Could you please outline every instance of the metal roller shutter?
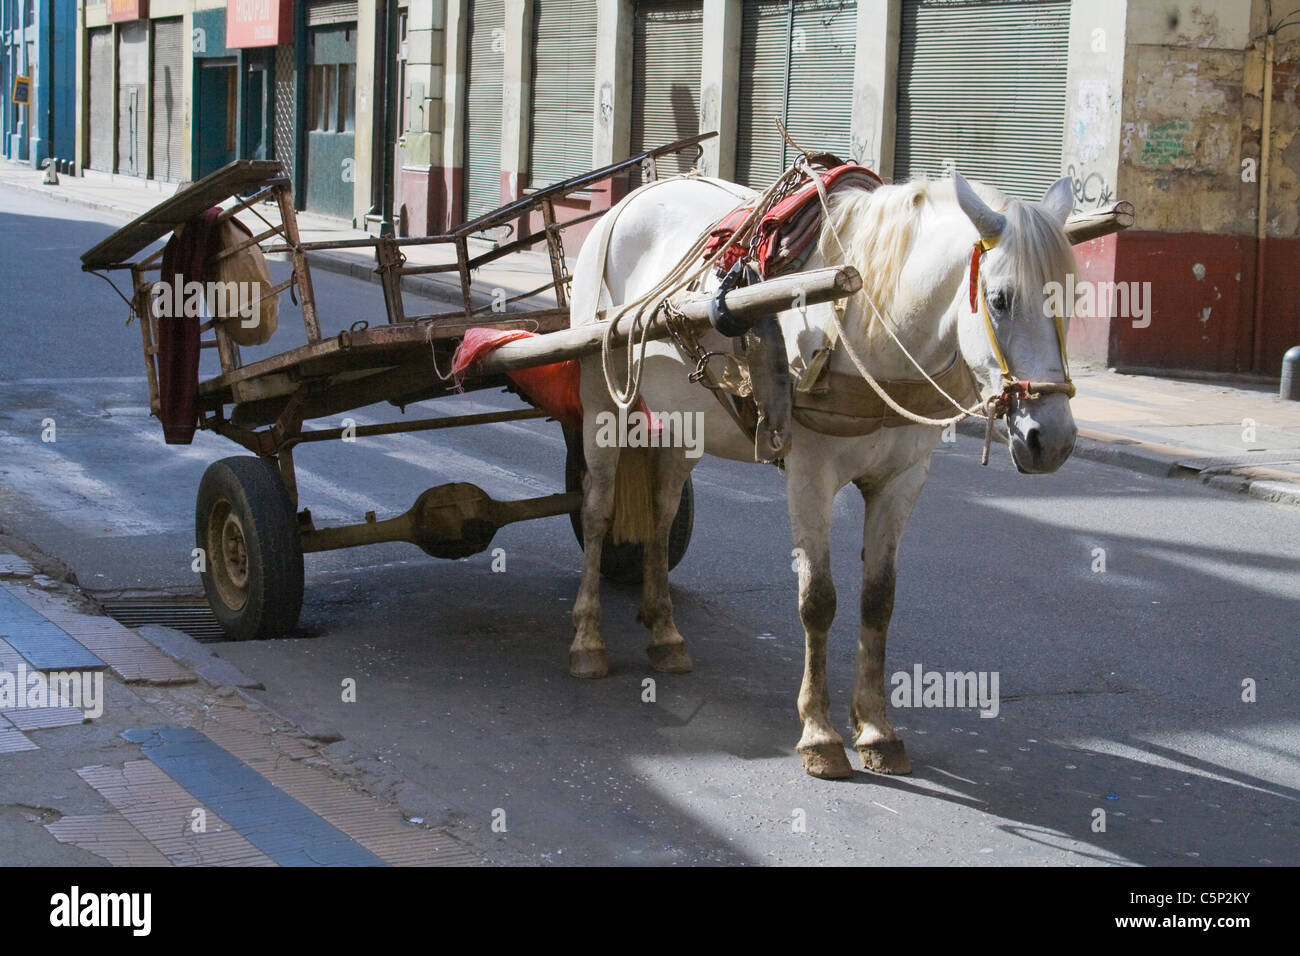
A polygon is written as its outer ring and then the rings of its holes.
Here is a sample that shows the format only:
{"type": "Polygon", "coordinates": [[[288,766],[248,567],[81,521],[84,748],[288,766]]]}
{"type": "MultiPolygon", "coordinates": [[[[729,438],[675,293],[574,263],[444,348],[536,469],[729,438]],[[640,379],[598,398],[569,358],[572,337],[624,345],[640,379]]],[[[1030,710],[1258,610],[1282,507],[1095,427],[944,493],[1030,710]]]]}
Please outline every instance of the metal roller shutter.
{"type": "Polygon", "coordinates": [[[182,84],[183,54],[182,50],[183,22],[180,17],[152,21],[153,43],[151,87],[152,177],[157,180],[176,181],[186,178],[182,169],[182,129],[185,115],[182,84]]]}
{"type": "Polygon", "coordinates": [[[466,96],[465,179],[465,215],[467,222],[500,206],[501,137],[503,101],[504,29],[504,0],[472,0],[469,9],[469,43],[468,84],[466,96]]]}
{"type": "Polygon", "coordinates": [[[112,173],[114,161],[113,114],[114,109],[113,92],[113,27],[105,27],[89,30],[89,149],[88,164],[90,168],[112,173]]]}
{"type": "Polygon", "coordinates": [[[276,47],[274,66],[274,157],[280,161],[290,179],[294,180],[296,173],[295,164],[297,148],[296,103],[296,62],[293,44],[283,44],[276,47]]]}
{"type": "Polygon", "coordinates": [[[139,20],[120,24],[118,28],[118,132],[116,173],[144,177],[147,173],[146,143],[147,139],[146,113],[149,66],[146,21],[139,20]]]}
{"type": "Polygon", "coordinates": [[[547,0],[534,5],[534,54],[529,168],[531,186],[543,186],[583,173],[591,168],[594,112],[597,26],[597,0],[547,0]]]}
{"type": "Polygon", "coordinates": [[[353,22],[358,21],[358,0],[316,0],[309,2],[306,11],[306,26],[321,26],[353,22]]]}
{"type": "Polygon", "coordinates": [[[774,120],[782,119],[795,141],[810,151],[828,151],[848,160],[852,151],[850,131],[857,21],[857,0],[768,0],[744,3],[737,154],[737,181],[760,189],[770,184],[794,159],[774,120]]]}
{"type": "Polygon", "coordinates": [[[949,175],[953,166],[966,176],[991,184],[1016,197],[1038,199],[1060,175],[1065,117],[1070,0],[953,3],[936,0],[905,0],[902,10],[898,83],[898,116],[894,174],[895,181],[922,176],[935,178],[949,175]]]}
{"type": "MultiPolygon", "coordinates": [[[[633,154],[700,133],[699,103],[701,80],[702,38],[702,2],[673,2],[669,3],[637,3],[634,22],[632,149],[633,154]]],[[[658,162],[658,175],[662,177],[690,171],[696,152],[689,151],[674,157],[665,157],[658,162]]]]}

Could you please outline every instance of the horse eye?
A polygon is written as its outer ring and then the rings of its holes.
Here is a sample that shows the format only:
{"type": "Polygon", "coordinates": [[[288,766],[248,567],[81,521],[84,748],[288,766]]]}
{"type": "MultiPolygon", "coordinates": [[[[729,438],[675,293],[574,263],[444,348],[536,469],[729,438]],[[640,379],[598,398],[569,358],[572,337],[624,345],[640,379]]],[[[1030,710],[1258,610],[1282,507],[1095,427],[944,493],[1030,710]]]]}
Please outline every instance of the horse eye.
{"type": "Polygon", "coordinates": [[[1009,304],[1009,296],[1004,290],[996,289],[988,292],[988,303],[990,308],[997,312],[1007,312],[1009,304]]]}

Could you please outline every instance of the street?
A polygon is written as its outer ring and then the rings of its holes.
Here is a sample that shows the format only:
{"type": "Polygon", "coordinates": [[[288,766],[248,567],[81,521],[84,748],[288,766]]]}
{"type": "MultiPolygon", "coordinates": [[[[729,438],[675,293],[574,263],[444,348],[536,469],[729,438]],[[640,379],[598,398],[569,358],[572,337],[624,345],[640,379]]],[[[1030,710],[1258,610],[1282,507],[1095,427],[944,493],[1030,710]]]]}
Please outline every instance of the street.
{"type": "MultiPolygon", "coordinates": [[[[1001,697],[995,718],[970,708],[891,708],[916,769],[908,778],[865,774],[840,784],[805,777],[794,749],[800,732],[795,710],[803,659],[783,478],[775,468],[705,459],[695,471],[696,521],[689,552],[670,577],[678,624],[696,664],[693,674],[673,677],[648,668],[634,589],[603,584],[605,634],[611,676],[591,683],[570,679],[565,658],[582,557],[565,516],[504,527],[488,552],[458,561],[438,561],[403,543],[308,555],[306,600],[298,631],[283,641],[214,644],[211,649],[265,685],[264,695],[343,737],[334,749],[436,794],[446,828],[489,862],[539,864],[1300,865],[1300,680],[1294,646],[1300,605],[1300,510],[1076,458],[1053,477],[1019,476],[1001,447],[981,469],[978,440],[962,436],[936,453],[929,483],[904,538],[886,672],[995,672],[1001,697]],[[355,703],[339,692],[354,679],[355,703]]],[[[190,446],[168,447],[148,410],[137,328],[124,326],[128,308],[100,278],[80,273],[78,256],[119,222],[73,206],[0,191],[0,252],[6,262],[0,359],[0,527],[65,564],[92,596],[200,593],[191,565],[196,487],[206,465],[241,449],[205,431],[190,446]]],[[[399,514],[428,486],[467,480],[503,500],[563,490],[565,447],[558,425],[541,420],[306,446],[297,458],[300,493],[319,525],[399,514]]],[[[833,556],[839,609],[829,645],[832,712],[845,738],[857,635],[862,501],[851,487],[836,500],[833,556]]],[[[383,314],[379,286],[318,271],[313,277],[326,335],[383,314]]],[[[410,417],[519,408],[510,394],[481,392],[406,409],[410,417]]],[[[265,354],[297,344],[302,333],[290,311],[265,354]]],[[[352,416],[358,425],[397,419],[398,409],[376,405],[352,416]]]]}

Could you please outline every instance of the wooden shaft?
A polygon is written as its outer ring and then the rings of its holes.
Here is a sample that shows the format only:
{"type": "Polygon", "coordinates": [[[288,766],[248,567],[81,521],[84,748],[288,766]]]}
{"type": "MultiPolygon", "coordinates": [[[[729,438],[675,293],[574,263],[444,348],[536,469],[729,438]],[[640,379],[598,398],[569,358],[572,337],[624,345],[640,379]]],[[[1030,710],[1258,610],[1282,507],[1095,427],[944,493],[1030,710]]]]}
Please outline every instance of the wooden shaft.
{"type": "MultiPolygon", "coordinates": [[[[756,318],[792,307],[797,299],[810,306],[846,297],[861,289],[861,278],[853,267],[841,266],[774,278],[753,286],[734,290],[726,296],[727,308],[738,318],[756,318]]],[[[505,343],[490,353],[473,368],[476,375],[500,374],[512,370],[563,361],[600,351],[607,324],[602,311],[595,323],[505,343]]],[[[692,297],[677,304],[688,325],[697,332],[709,328],[710,295],[692,297]]],[[[657,313],[649,322],[649,339],[666,338],[670,333],[662,313],[657,313]]],[[[630,319],[618,322],[611,345],[619,347],[627,344],[630,319]]]]}
{"type": "Polygon", "coordinates": [[[1072,245],[1124,230],[1132,226],[1135,220],[1135,211],[1133,205],[1126,201],[1119,201],[1107,209],[1101,209],[1073,216],[1065,223],[1064,229],[1072,245]]]}

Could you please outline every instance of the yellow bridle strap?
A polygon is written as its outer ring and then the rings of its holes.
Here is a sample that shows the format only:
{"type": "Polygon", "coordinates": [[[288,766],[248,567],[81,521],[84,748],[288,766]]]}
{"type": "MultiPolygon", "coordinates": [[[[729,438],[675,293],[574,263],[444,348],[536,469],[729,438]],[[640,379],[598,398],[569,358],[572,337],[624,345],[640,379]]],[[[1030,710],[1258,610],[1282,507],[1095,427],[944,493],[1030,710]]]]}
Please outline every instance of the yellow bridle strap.
{"type": "MultiPolygon", "coordinates": [[[[979,263],[984,253],[997,246],[1000,236],[976,239],[973,247],[970,282],[972,298],[977,298],[979,311],[983,320],[991,347],[998,362],[1005,388],[1020,391],[1020,384],[1013,374],[999,341],[988,310],[984,285],[979,276],[979,263]]],[[[1063,369],[1064,383],[1024,383],[1029,393],[1044,392],[1062,392],[1073,398],[1075,391],[1069,369],[1062,315],[1058,312],[1054,316],[1054,325],[1063,369]]]]}

